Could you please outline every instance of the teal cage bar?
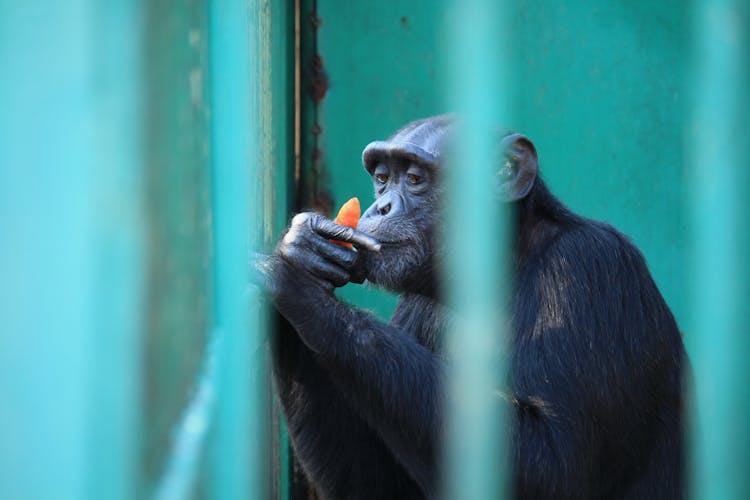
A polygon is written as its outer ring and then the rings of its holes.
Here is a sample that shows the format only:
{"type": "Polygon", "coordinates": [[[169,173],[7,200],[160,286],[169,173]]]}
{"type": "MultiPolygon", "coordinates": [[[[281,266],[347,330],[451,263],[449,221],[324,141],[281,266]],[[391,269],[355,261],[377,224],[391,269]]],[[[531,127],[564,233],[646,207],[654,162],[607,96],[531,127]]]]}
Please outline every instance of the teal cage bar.
{"type": "Polygon", "coordinates": [[[497,306],[504,303],[507,291],[506,267],[509,263],[508,227],[510,222],[507,212],[500,209],[493,187],[497,123],[511,123],[511,38],[509,30],[508,2],[471,0],[454,2],[450,5],[446,49],[451,53],[444,78],[449,82],[447,101],[463,116],[454,160],[447,175],[450,188],[446,205],[448,255],[446,272],[449,303],[459,318],[449,336],[448,349],[452,363],[448,378],[449,400],[445,465],[447,472],[443,496],[456,500],[464,498],[504,498],[508,496],[506,427],[508,422],[499,394],[506,390],[500,375],[505,372],[502,363],[506,332],[498,326],[506,324],[506,313],[497,306]]]}
{"type": "Polygon", "coordinates": [[[260,307],[259,289],[252,287],[246,291],[249,251],[257,247],[259,233],[251,225],[251,220],[258,224],[263,218],[253,184],[261,166],[252,158],[260,145],[258,130],[258,110],[259,94],[257,84],[260,68],[257,64],[258,46],[253,26],[258,26],[259,2],[236,2],[219,0],[209,3],[212,116],[212,140],[216,268],[215,324],[217,339],[217,363],[218,377],[216,419],[209,468],[209,490],[213,498],[261,498],[266,495],[261,481],[262,459],[266,447],[261,425],[264,414],[261,396],[263,380],[258,379],[258,364],[264,364],[261,348],[266,320],[264,312],[260,307]],[[230,464],[223,460],[225,455],[234,457],[230,464]]]}
{"type": "Polygon", "coordinates": [[[691,149],[693,245],[692,288],[693,296],[692,329],[687,332],[686,339],[694,366],[695,398],[693,429],[693,496],[700,499],[749,498],[750,488],[746,465],[750,459],[750,428],[747,423],[750,412],[750,368],[747,362],[750,345],[750,268],[747,261],[750,248],[750,212],[747,201],[750,190],[750,120],[747,115],[750,107],[750,5],[741,1],[700,1],[695,4],[694,18],[695,56],[694,110],[690,126],[689,144],[691,149]]]}
{"type": "Polygon", "coordinates": [[[5,76],[0,84],[0,229],[3,233],[0,266],[0,444],[0,498],[136,498],[140,493],[138,477],[138,443],[140,428],[142,290],[145,277],[143,190],[143,141],[139,131],[143,122],[142,49],[143,30],[141,5],[129,2],[50,1],[43,5],[10,0],[0,5],[0,60],[5,76]]]}
{"type": "MultiPolygon", "coordinates": [[[[685,335],[694,373],[692,497],[703,499],[750,498],[746,469],[750,459],[750,371],[745,360],[750,352],[750,211],[746,202],[750,188],[750,6],[742,0],[589,3],[514,0],[343,2],[334,0],[6,1],[0,3],[0,410],[0,499],[72,499],[305,498],[310,494],[289,447],[268,371],[266,352],[270,324],[262,292],[251,278],[251,256],[271,251],[293,208],[329,210],[354,195],[369,201],[372,191],[358,161],[362,146],[412,119],[456,109],[464,115],[464,140],[456,155],[465,175],[453,179],[449,269],[459,268],[464,279],[450,283],[450,302],[470,326],[450,336],[456,360],[453,370],[445,497],[490,498],[508,496],[503,449],[506,416],[482,395],[502,387],[501,369],[488,354],[504,349],[494,325],[502,322],[503,270],[508,221],[493,209],[484,171],[490,138],[478,133],[489,123],[509,124],[537,138],[546,181],[578,210],[623,228],[642,250],[685,335]]],[[[394,299],[348,284],[340,296],[387,317],[394,299]]]]}

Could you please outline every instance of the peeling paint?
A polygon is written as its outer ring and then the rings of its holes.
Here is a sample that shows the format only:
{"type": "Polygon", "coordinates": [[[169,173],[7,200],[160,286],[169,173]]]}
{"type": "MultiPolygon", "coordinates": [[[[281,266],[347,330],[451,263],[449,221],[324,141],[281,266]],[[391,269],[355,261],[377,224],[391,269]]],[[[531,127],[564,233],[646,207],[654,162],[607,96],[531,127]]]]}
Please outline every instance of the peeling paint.
{"type": "Polygon", "coordinates": [[[309,88],[310,95],[314,102],[318,102],[324,99],[329,87],[329,82],[328,77],[325,71],[322,57],[319,54],[315,53],[312,58],[311,65],[311,78],[309,88]]]}

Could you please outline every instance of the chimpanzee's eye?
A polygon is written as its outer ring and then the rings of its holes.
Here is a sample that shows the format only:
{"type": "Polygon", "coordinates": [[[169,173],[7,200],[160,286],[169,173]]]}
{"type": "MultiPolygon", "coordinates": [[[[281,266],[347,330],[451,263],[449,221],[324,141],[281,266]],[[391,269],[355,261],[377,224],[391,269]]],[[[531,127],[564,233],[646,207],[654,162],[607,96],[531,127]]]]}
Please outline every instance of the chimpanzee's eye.
{"type": "Polygon", "coordinates": [[[390,170],[387,166],[383,164],[379,164],[374,170],[372,175],[376,183],[380,185],[384,185],[388,182],[389,178],[390,170]]]}
{"type": "Polygon", "coordinates": [[[421,183],[423,179],[419,176],[415,174],[407,174],[407,182],[412,185],[416,185],[421,183]]]}
{"type": "Polygon", "coordinates": [[[411,164],[408,168],[405,173],[405,181],[411,186],[415,187],[419,186],[419,190],[420,189],[424,188],[429,180],[428,174],[424,168],[415,164],[411,164]]]}

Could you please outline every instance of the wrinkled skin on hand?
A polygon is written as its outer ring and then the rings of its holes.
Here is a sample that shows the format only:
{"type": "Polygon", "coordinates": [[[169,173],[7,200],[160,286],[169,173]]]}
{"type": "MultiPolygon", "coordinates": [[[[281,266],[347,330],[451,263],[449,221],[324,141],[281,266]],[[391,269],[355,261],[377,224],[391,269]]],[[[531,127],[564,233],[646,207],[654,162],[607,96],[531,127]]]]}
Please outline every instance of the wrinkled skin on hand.
{"type": "Polygon", "coordinates": [[[331,242],[330,239],[349,242],[366,247],[375,247],[378,243],[353,229],[336,224],[315,213],[305,212],[295,216],[289,229],[278,244],[276,254],[288,265],[317,279],[321,287],[330,292],[333,288],[342,286],[350,281],[361,283],[364,279],[362,267],[357,267],[359,260],[359,253],[331,242]]]}
{"type": "Polygon", "coordinates": [[[293,323],[303,322],[309,319],[311,307],[317,309],[327,306],[333,298],[333,290],[350,282],[362,283],[366,277],[365,260],[362,253],[368,251],[379,251],[380,245],[376,240],[354,229],[337,224],[316,213],[302,212],[293,218],[290,226],[279,242],[271,262],[270,291],[277,309],[293,323]],[[331,240],[351,242],[357,249],[350,249],[331,242],[331,240]]]}

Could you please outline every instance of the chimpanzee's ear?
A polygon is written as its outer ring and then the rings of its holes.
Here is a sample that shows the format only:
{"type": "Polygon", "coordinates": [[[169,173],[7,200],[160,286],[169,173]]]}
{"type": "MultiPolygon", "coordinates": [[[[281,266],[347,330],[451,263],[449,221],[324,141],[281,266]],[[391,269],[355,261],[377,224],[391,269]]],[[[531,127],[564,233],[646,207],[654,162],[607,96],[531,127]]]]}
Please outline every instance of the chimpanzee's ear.
{"type": "Polygon", "coordinates": [[[502,162],[497,173],[497,186],[501,200],[507,202],[516,201],[525,197],[530,191],[537,176],[538,168],[537,152],[532,142],[524,136],[519,134],[511,134],[504,137],[501,142],[502,162]]]}

